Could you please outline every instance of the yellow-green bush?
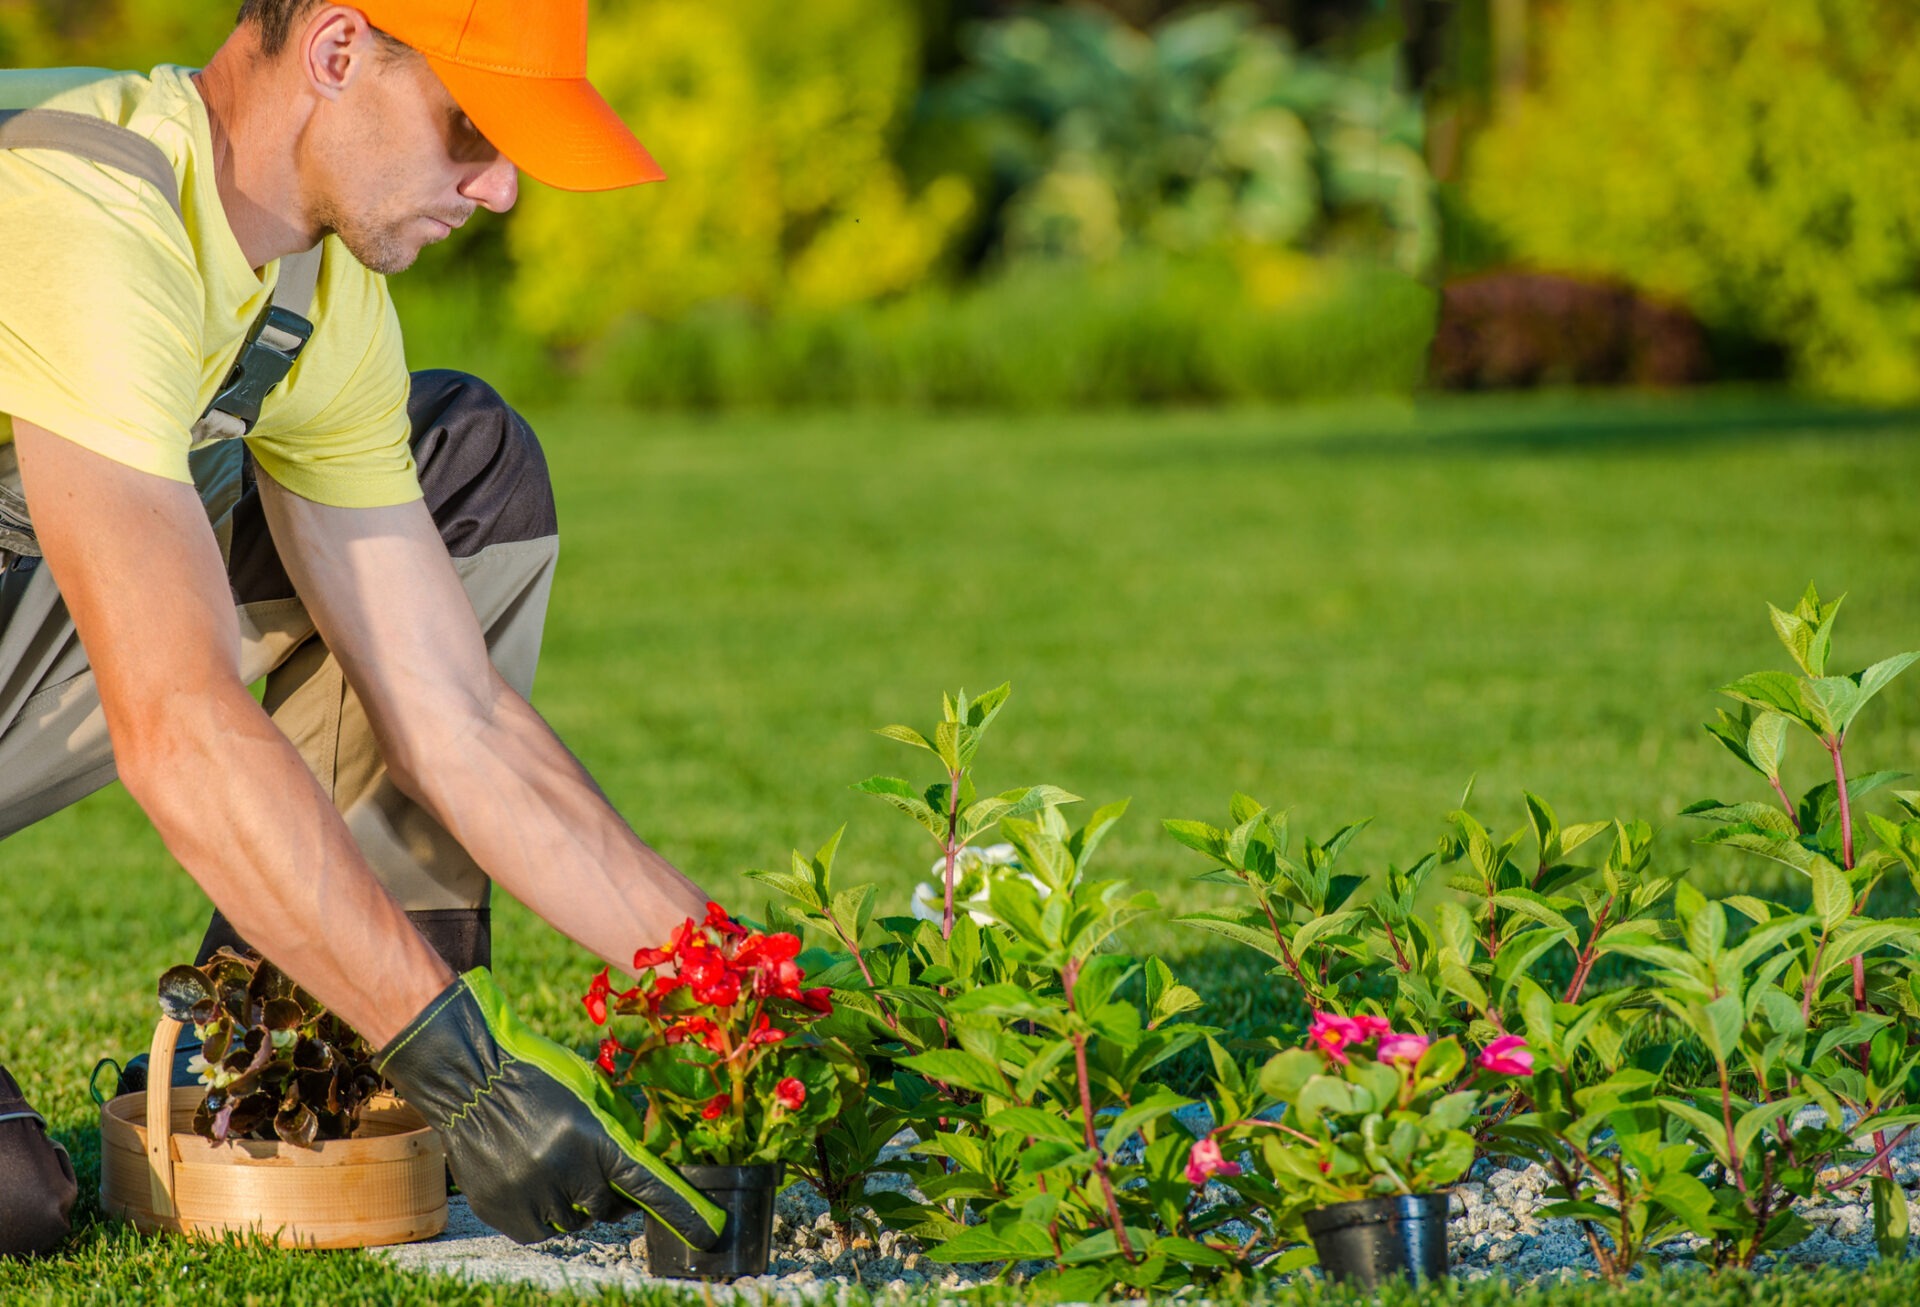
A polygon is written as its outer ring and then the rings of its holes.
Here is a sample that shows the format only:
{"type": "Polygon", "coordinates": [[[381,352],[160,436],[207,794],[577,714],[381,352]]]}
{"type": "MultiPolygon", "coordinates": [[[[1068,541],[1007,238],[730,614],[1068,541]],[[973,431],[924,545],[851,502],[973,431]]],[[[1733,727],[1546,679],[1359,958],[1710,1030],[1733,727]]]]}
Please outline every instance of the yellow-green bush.
{"type": "Polygon", "coordinates": [[[1684,301],[1710,323],[1781,343],[1799,380],[1828,392],[1883,399],[1920,397],[1920,56],[1920,6],[1906,0],[1569,0],[1544,10],[1539,84],[1487,131],[1473,149],[1467,198],[1528,262],[1561,270],[1612,276],[1684,301]]]}
{"type": "Polygon", "coordinates": [[[869,299],[912,286],[936,264],[973,203],[970,188],[958,178],[942,178],[911,196],[890,157],[893,138],[917,88],[919,36],[911,0],[807,0],[802,14],[787,0],[650,0],[598,9],[591,56],[596,83],[640,133],[670,176],[665,183],[599,196],[573,196],[530,188],[509,233],[517,265],[513,301],[529,326],[550,340],[585,340],[627,314],[670,320],[701,301],[728,300],[763,308],[825,309],[869,299]]]}
{"type": "Polygon", "coordinates": [[[0,0],[0,67],[85,66],[145,70],[163,62],[198,66],[210,56],[231,29],[238,0],[0,0]]]}

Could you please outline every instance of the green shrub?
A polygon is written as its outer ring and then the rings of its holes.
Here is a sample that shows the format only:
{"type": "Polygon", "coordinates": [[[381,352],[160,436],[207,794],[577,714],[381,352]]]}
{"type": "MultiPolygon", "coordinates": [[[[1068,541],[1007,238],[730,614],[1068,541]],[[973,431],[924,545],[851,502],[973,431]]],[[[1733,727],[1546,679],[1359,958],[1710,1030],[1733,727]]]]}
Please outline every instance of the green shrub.
{"type": "Polygon", "coordinates": [[[569,195],[529,185],[508,231],[515,264],[511,299],[520,318],[543,339],[563,343],[586,341],[629,314],[668,320],[707,300],[738,300],[758,308],[826,309],[899,291],[924,279],[973,205],[971,191],[959,177],[937,178],[910,195],[891,157],[893,137],[917,89],[920,34],[910,0],[815,0],[798,23],[781,0],[651,0],[647,4],[595,6],[591,61],[595,83],[653,150],[670,179],[666,183],[597,195],[569,195]]]}
{"type": "Polygon", "coordinates": [[[1439,249],[1432,184],[1420,151],[1423,131],[1418,104],[1397,90],[1390,51],[1342,65],[1297,54],[1288,38],[1244,4],[1187,9],[1142,33],[1099,9],[1040,6],[973,31],[967,67],[929,95],[917,151],[983,175],[982,191],[1006,198],[988,217],[985,247],[1008,255],[1106,259],[1132,247],[1187,253],[1243,243],[1347,252],[1386,259],[1410,274],[1425,270],[1439,249]]]}
{"type": "Polygon", "coordinates": [[[522,404],[571,395],[653,408],[868,406],[1032,410],[1074,406],[1276,400],[1412,390],[1419,382],[1433,328],[1435,296],[1422,284],[1376,264],[1346,265],[1269,251],[1237,260],[1178,261],[1144,254],[1102,265],[1019,264],[966,289],[927,288],[885,303],[766,315],[736,303],[708,304],[675,322],[630,321],[600,344],[571,356],[552,358],[529,333],[502,326],[480,281],[394,286],[415,366],[457,366],[480,372],[522,404]]]}
{"type": "Polygon", "coordinates": [[[1529,262],[1565,271],[1622,278],[1689,304],[1710,324],[1779,341],[1798,380],[1825,391],[1881,400],[1920,396],[1920,188],[1912,179],[1912,140],[1920,112],[1920,10],[1903,0],[1668,0],[1660,5],[1584,0],[1543,10],[1541,81],[1474,146],[1467,188],[1469,200],[1529,262]]]}

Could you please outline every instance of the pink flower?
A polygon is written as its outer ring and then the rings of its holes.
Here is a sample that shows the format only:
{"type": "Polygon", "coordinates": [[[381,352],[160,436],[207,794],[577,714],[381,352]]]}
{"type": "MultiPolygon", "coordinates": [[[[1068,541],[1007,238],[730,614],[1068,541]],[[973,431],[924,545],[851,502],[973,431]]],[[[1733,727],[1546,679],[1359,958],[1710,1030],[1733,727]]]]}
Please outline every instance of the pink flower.
{"type": "Polygon", "coordinates": [[[1385,1037],[1392,1034],[1390,1023],[1386,1018],[1363,1014],[1350,1019],[1361,1032],[1357,1043],[1377,1037],[1385,1037]]]}
{"type": "Polygon", "coordinates": [[[1381,1061],[1394,1064],[1417,1065],[1432,1043],[1430,1037],[1411,1033],[1389,1033],[1381,1038],[1378,1048],[1378,1056],[1381,1061]]]}
{"type": "Polygon", "coordinates": [[[1336,1063],[1345,1066],[1349,1060],[1342,1051],[1346,1046],[1364,1042],[1371,1037],[1366,1028],[1358,1020],[1330,1013],[1315,1013],[1308,1034],[1308,1045],[1318,1048],[1336,1063]]]}
{"type": "Polygon", "coordinates": [[[1496,1039],[1485,1048],[1477,1060],[1478,1066],[1497,1075],[1516,1076],[1530,1076],[1533,1065],[1533,1055],[1521,1037],[1514,1035],[1503,1035],[1496,1039]]]}
{"type": "Polygon", "coordinates": [[[804,1085],[796,1077],[787,1077],[779,1082],[775,1089],[775,1097],[780,1106],[789,1111],[797,1111],[805,1104],[806,1092],[804,1085]]]}
{"type": "Polygon", "coordinates": [[[1204,1185],[1210,1176],[1234,1177],[1242,1173],[1239,1164],[1225,1160],[1218,1143],[1210,1137],[1196,1141],[1190,1151],[1189,1161],[1186,1168],[1186,1177],[1191,1185],[1204,1185]]]}

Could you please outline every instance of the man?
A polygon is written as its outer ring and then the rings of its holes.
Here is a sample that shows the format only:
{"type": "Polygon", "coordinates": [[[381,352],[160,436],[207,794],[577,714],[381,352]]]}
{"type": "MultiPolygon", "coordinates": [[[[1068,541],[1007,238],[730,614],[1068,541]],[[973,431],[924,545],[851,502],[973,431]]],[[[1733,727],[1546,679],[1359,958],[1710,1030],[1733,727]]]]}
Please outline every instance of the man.
{"type": "MultiPolygon", "coordinates": [[[[563,189],[604,189],[659,179],[655,163],[585,80],[586,0],[245,0],[235,32],[201,72],[163,66],[148,76],[65,70],[0,73],[0,133],[0,561],[0,837],[119,777],[217,908],[203,951],[244,938],[379,1047],[378,1066],[441,1131],[454,1175],[482,1219],[523,1242],[646,1206],[698,1247],[712,1246],[724,1217],[635,1141],[637,1119],[583,1060],[519,1026],[486,971],[489,879],[616,967],[702,907],[706,895],[637,838],[527,702],[556,547],[551,491],[533,434],[484,384],[455,373],[408,376],[384,280],[482,208],[504,213],[517,198],[517,167],[563,189]],[[323,241],[304,348],[301,319],[265,313],[298,254],[323,241]],[[95,156],[45,145],[38,128],[77,116],[112,125],[95,156]],[[278,370],[223,388],[238,357],[277,352],[278,370]]],[[[42,1252],[65,1234],[74,1177],[11,1077],[0,1071],[0,1253],[42,1252]]]]}

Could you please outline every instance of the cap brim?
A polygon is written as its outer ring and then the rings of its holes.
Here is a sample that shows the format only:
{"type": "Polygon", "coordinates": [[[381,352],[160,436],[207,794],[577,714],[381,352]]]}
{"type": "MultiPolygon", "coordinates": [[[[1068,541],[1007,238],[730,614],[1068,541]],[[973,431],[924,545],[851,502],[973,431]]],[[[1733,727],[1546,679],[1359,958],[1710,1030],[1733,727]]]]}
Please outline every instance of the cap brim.
{"type": "Polygon", "coordinates": [[[487,139],[521,170],[549,186],[572,191],[601,191],[663,180],[665,173],[597,90],[584,78],[537,78],[482,71],[429,55],[425,56],[459,106],[487,139]]]}

